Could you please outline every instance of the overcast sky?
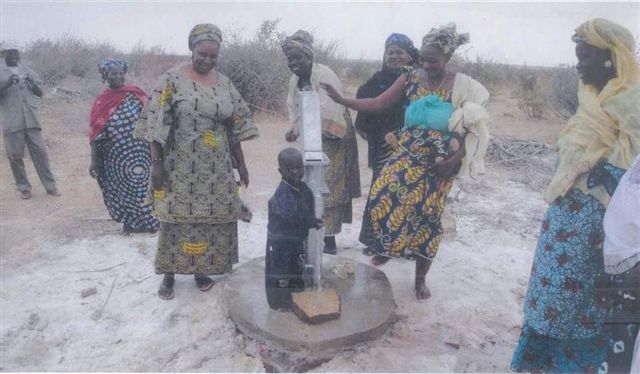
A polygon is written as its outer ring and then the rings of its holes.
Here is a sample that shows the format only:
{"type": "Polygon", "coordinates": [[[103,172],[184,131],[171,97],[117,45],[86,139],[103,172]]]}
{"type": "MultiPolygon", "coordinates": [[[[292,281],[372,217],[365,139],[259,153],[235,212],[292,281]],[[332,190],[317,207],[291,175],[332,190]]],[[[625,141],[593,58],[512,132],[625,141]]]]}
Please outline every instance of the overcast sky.
{"type": "Polygon", "coordinates": [[[342,52],[351,58],[379,59],[382,55],[384,40],[392,32],[406,33],[419,47],[422,36],[431,28],[450,22],[456,22],[459,32],[470,32],[471,42],[460,51],[473,59],[477,55],[499,62],[551,66],[563,63],[574,64],[573,45],[570,39],[574,29],[583,22],[594,17],[604,17],[626,26],[637,36],[640,32],[640,2],[584,3],[518,2],[505,3],[487,2],[464,3],[456,2],[389,3],[383,2],[167,2],[113,1],[109,2],[69,1],[12,1],[0,0],[0,39],[23,44],[39,38],[56,38],[67,34],[94,41],[109,41],[125,51],[140,42],[146,46],[161,45],[170,53],[188,53],[186,38],[193,24],[207,22],[219,25],[224,30],[240,29],[248,37],[254,35],[261,22],[267,19],[281,19],[279,30],[289,34],[301,28],[312,31],[317,39],[338,41],[342,52]]]}

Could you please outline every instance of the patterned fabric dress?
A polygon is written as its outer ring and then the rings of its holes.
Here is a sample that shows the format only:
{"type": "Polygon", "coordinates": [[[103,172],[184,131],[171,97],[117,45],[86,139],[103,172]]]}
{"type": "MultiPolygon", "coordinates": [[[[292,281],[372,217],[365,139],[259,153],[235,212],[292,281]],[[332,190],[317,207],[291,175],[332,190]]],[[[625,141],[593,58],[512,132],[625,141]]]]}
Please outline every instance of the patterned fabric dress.
{"type": "MultiPolygon", "coordinates": [[[[358,112],[354,125],[357,131],[366,134],[368,146],[368,164],[372,171],[371,187],[372,187],[380,172],[393,153],[393,147],[385,142],[386,133],[393,132],[397,137],[403,124],[404,114],[404,106],[402,102],[393,107],[380,113],[374,113],[358,112]]],[[[400,70],[384,68],[359,87],[355,98],[371,98],[376,97],[385,91],[393,84],[400,74],[400,70]]],[[[361,230],[359,236],[359,241],[368,247],[372,246],[375,240],[371,220],[370,200],[368,198],[363,213],[361,230]]]]}
{"type": "MultiPolygon", "coordinates": [[[[429,172],[428,168],[435,163],[437,157],[446,157],[448,134],[446,130],[442,132],[431,129],[426,126],[404,127],[400,134],[399,143],[372,186],[369,195],[374,239],[372,249],[382,255],[410,257],[416,255],[432,260],[437,252],[442,234],[441,216],[444,210],[446,197],[452,185],[453,177],[439,177],[429,172]]],[[[444,90],[430,91],[424,86],[424,79],[418,70],[410,68],[404,68],[408,79],[406,95],[412,104],[424,98],[433,96],[443,103],[450,101],[451,93],[444,90]]]]}
{"type": "Polygon", "coordinates": [[[352,223],[352,199],[360,196],[360,184],[356,136],[349,112],[345,109],[344,116],[348,126],[347,133],[344,139],[340,139],[323,136],[323,150],[329,159],[331,164],[325,169],[325,182],[330,190],[324,201],[324,227],[326,236],[335,235],[341,232],[342,223],[352,223]]]}
{"type": "Polygon", "coordinates": [[[133,93],[129,93],[120,103],[108,119],[104,129],[94,140],[99,152],[102,163],[97,179],[102,192],[104,201],[111,217],[117,222],[122,223],[135,230],[146,230],[153,231],[159,229],[159,223],[151,214],[152,208],[150,204],[145,201],[147,196],[151,162],[149,145],[146,141],[133,138],[133,132],[142,108],[142,103],[133,93]]]}
{"type": "Polygon", "coordinates": [[[179,67],[169,71],[162,76],[144,113],[144,120],[136,129],[136,135],[150,141],[156,141],[163,145],[163,165],[166,177],[164,189],[153,192],[154,214],[162,222],[155,266],[156,273],[201,274],[223,274],[231,271],[233,264],[238,262],[237,220],[243,216],[242,206],[233,172],[233,164],[230,150],[231,144],[258,137],[258,130],[253,125],[249,108],[228,78],[218,72],[218,83],[211,88],[185,78],[179,67]]]}
{"type": "MultiPolygon", "coordinates": [[[[514,353],[511,366],[514,371],[572,372],[595,372],[600,369],[610,342],[608,330],[602,327],[608,316],[609,301],[603,297],[598,297],[596,281],[604,275],[602,252],[604,206],[599,200],[577,188],[573,188],[564,196],[558,198],[549,206],[543,222],[536,251],[524,307],[525,321],[518,344],[514,353]]],[[[603,185],[611,195],[624,171],[602,160],[590,173],[590,186],[603,185]]]]}

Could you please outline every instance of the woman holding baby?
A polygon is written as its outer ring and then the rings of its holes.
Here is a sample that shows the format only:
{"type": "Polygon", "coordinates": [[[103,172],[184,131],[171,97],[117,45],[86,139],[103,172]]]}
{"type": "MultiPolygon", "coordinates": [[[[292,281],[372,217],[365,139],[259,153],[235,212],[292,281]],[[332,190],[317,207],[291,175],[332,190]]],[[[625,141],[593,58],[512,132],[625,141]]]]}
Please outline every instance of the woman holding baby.
{"type": "Polygon", "coordinates": [[[457,34],[455,24],[449,24],[433,30],[424,36],[420,53],[420,68],[404,67],[403,72],[391,87],[375,98],[363,99],[353,99],[345,98],[329,85],[323,86],[333,100],[350,108],[363,112],[378,112],[406,99],[409,103],[404,115],[405,121],[398,138],[389,135],[387,141],[393,145],[394,151],[371,187],[369,196],[374,239],[371,247],[377,254],[372,257],[372,265],[379,266],[387,262],[390,257],[416,257],[415,286],[416,298],[421,301],[430,297],[430,292],[426,285],[425,277],[437,252],[442,235],[441,217],[444,209],[446,197],[457,174],[480,174],[484,172],[483,158],[488,142],[488,133],[485,122],[489,118],[485,108],[490,94],[481,84],[465,75],[448,70],[447,65],[456,49],[469,41],[469,34],[457,34]]]}

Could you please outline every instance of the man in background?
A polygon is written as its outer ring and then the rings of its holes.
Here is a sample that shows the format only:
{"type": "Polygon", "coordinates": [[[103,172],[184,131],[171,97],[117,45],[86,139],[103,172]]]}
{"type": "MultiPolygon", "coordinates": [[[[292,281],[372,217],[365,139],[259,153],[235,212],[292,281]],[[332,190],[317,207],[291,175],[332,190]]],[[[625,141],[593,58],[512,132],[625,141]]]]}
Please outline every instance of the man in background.
{"type": "Polygon", "coordinates": [[[27,146],[37,173],[48,194],[55,196],[61,195],[58,191],[54,177],[50,169],[46,147],[41,132],[41,126],[36,114],[35,96],[41,97],[43,93],[39,85],[37,74],[30,68],[26,66],[19,66],[19,52],[17,46],[5,45],[0,48],[6,64],[0,64],[0,121],[4,137],[6,151],[17,188],[21,195],[21,199],[29,199],[31,195],[31,186],[28,180],[23,160],[25,145],[27,146]]]}

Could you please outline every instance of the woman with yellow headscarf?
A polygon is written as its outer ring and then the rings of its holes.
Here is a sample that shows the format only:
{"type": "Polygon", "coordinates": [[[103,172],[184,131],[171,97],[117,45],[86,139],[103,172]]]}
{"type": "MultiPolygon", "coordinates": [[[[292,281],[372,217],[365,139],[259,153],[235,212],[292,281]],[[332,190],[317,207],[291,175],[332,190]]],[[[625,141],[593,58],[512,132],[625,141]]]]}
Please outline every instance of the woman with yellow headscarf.
{"type": "Polygon", "coordinates": [[[572,39],[576,44],[577,70],[582,78],[578,93],[579,107],[558,138],[559,158],[558,167],[544,195],[550,204],[543,222],[536,251],[524,307],[524,322],[521,335],[511,363],[511,370],[531,372],[629,372],[628,365],[612,367],[607,352],[632,352],[638,323],[626,325],[629,334],[634,336],[625,343],[612,336],[611,313],[611,298],[599,291],[600,286],[597,282],[604,274],[602,255],[603,217],[610,199],[621,177],[640,151],[640,68],[634,56],[635,38],[626,28],[605,19],[593,19],[578,27],[572,39]]]}

